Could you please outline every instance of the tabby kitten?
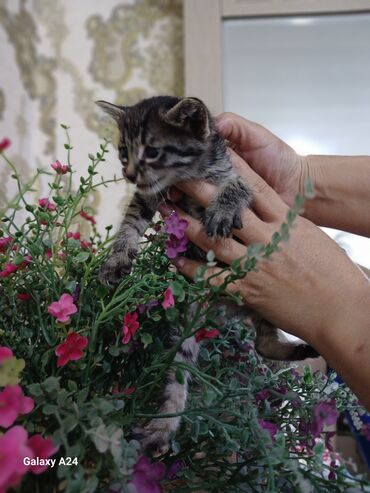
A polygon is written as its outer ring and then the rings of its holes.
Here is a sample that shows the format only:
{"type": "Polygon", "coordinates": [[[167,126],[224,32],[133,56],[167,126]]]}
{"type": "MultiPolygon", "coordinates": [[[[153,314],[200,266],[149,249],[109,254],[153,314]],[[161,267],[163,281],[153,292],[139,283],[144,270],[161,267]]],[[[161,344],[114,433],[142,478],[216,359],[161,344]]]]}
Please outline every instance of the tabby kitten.
{"type": "MultiPolygon", "coordinates": [[[[168,96],[159,96],[143,100],[131,107],[118,106],[104,101],[96,103],[117,121],[120,135],[118,149],[124,177],[136,185],[137,190],[125,214],[110,256],[102,268],[100,275],[102,282],[110,286],[117,284],[123,276],[129,274],[138,249],[138,244],[170,186],[182,181],[201,179],[217,185],[219,193],[206,210],[185,196],[178,205],[192,216],[201,220],[209,236],[231,237],[233,229],[242,229],[241,211],[251,205],[252,193],[247,184],[235,173],[223,138],[217,131],[212,117],[203,102],[195,98],[179,98],[168,96]]],[[[297,360],[318,355],[312,348],[305,344],[297,344],[281,340],[278,330],[266,321],[254,317],[256,321],[256,348],[264,357],[280,360],[297,360]]],[[[141,431],[143,448],[166,449],[171,436],[178,428],[181,419],[176,417],[167,419],[154,419],[141,431]]],[[[178,383],[173,372],[169,372],[164,392],[165,401],[160,410],[161,413],[175,413],[183,411],[186,403],[189,374],[185,375],[184,384],[178,383]]],[[[197,362],[198,346],[193,336],[184,342],[176,356],[176,361],[197,362]]],[[[192,257],[205,259],[205,253],[193,246],[190,250],[192,257]]],[[[244,308],[242,318],[250,316],[250,311],[244,308]]]]}

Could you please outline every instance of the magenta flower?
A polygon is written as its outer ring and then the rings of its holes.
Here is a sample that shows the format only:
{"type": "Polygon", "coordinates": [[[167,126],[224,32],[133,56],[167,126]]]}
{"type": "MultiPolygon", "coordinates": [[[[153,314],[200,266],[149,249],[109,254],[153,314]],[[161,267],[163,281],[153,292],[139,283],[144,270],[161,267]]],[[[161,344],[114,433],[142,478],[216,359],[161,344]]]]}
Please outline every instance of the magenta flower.
{"type": "Polygon", "coordinates": [[[32,398],[24,396],[22,388],[18,385],[4,387],[6,388],[0,393],[0,426],[7,428],[13,424],[19,415],[31,412],[34,406],[34,402],[32,398]]]}
{"type": "Polygon", "coordinates": [[[6,138],[3,138],[1,142],[0,140],[0,153],[6,149],[11,145],[11,143],[10,139],[6,138]]]}
{"type": "Polygon", "coordinates": [[[56,205],[47,198],[41,198],[43,199],[39,199],[38,202],[40,207],[46,210],[53,211],[56,209],[56,205]]]}
{"type": "Polygon", "coordinates": [[[52,164],[51,165],[52,169],[53,169],[59,174],[65,174],[70,171],[70,169],[69,165],[62,165],[59,160],[56,160],[56,162],[52,164]]]}
{"type": "Polygon", "coordinates": [[[167,234],[175,236],[179,240],[183,238],[185,234],[185,231],[188,225],[188,221],[180,218],[176,212],[174,212],[165,219],[165,224],[164,228],[167,234]]]}
{"type": "Polygon", "coordinates": [[[278,426],[275,424],[265,420],[261,419],[259,419],[258,422],[261,428],[268,432],[271,438],[274,439],[275,436],[278,431],[278,426]]]}
{"type": "Polygon", "coordinates": [[[88,213],[83,210],[80,211],[80,216],[87,220],[88,221],[92,224],[95,225],[96,223],[96,221],[93,216],[88,214],[88,213]]]}
{"type": "Polygon", "coordinates": [[[0,346],[0,364],[7,359],[13,357],[13,353],[11,349],[7,347],[3,346],[0,346]]]}
{"type": "Polygon", "coordinates": [[[140,325],[138,321],[138,314],[135,310],[134,312],[127,313],[124,317],[123,334],[122,343],[124,344],[128,344],[138,329],[140,325]]]}
{"type": "Polygon", "coordinates": [[[30,294],[24,293],[17,293],[16,298],[19,300],[23,301],[27,301],[33,298],[32,297],[30,294]]]}
{"type": "Polygon", "coordinates": [[[6,251],[9,245],[12,241],[12,238],[10,237],[3,237],[1,238],[0,239],[0,253],[6,253],[6,251]]]}
{"type": "Polygon", "coordinates": [[[169,308],[174,306],[175,304],[175,302],[171,288],[172,287],[168,287],[164,293],[164,298],[161,304],[162,304],[162,307],[166,310],[169,308]]]}
{"type": "Polygon", "coordinates": [[[195,335],[195,339],[197,343],[198,343],[205,339],[213,339],[217,337],[220,333],[220,331],[216,329],[212,329],[208,330],[204,328],[201,328],[195,335]]]}
{"type": "Polygon", "coordinates": [[[266,389],[263,389],[256,393],[255,398],[256,405],[257,404],[259,404],[264,401],[270,397],[270,391],[266,389]]]}
{"type": "MultiPolygon", "coordinates": [[[[47,459],[51,457],[58,451],[59,447],[55,447],[51,439],[49,438],[43,438],[40,434],[34,435],[28,439],[27,445],[33,452],[34,457],[37,457],[41,459],[47,459]]],[[[30,466],[29,470],[35,474],[40,474],[48,469],[48,465],[33,465],[35,466],[30,466]]]]}
{"type": "Polygon", "coordinates": [[[0,271],[0,277],[5,278],[7,278],[18,270],[20,266],[15,264],[9,263],[7,264],[5,264],[3,269],[4,270],[0,271]]]}
{"type": "Polygon", "coordinates": [[[184,253],[187,249],[188,241],[188,237],[184,236],[180,239],[173,235],[172,235],[165,241],[166,249],[166,254],[168,258],[173,259],[177,257],[179,253],[184,253]]]}
{"type": "Polygon", "coordinates": [[[152,464],[147,457],[141,456],[137,463],[136,463],[132,477],[132,484],[135,486],[137,493],[161,493],[162,489],[159,483],[165,474],[165,465],[159,462],[152,464]]]}
{"type": "Polygon", "coordinates": [[[75,361],[81,359],[83,356],[83,350],[87,347],[88,343],[88,338],[84,336],[81,336],[73,331],[72,333],[68,334],[67,339],[62,343],[57,346],[55,353],[58,357],[57,364],[58,367],[62,367],[66,365],[69,361],[75,361]]]}
{"type": "Polygon", "coordinates": [[[48,310],[49,314],[50,314],[56,318],[58,322],[62,323],[66,323],[70,322],[70,315],[77,313],[77,308],[74,302],[73,297],[69,294],[65,293],[60,297],[59,301],[54,302],[49,305],[48,310]]]}
{"type": "Polygon", "coordinates": [[[80,240],[81,236],[82,235],[78,232],[68,232],[68,235],[67,235],[70,240],[71,238],[76,240],[80,240]]]}
{"type": "Polygon", "coordinates": [[[333,400],[328,402],[320,402],[316,404],[313,410],[314,419],[313,426],[313,431],[317,437],[323,430],[324,425],[332,425],[336,423],[338,415],[336,408],[335,401],[333,400]]]}
{"type": "Polygon", "coordinates": [[[168,216],[165,220],[165,225],[164,229],[169,236],[165,243],[166,245],[166,253],[169,258],[172,259],[177,257],[179,253],[185,252],[187,248],[188,240],[185,234],[185,231],[188,225],[188,221],[180,218],[176,212],[175,212],[168,216]]]}
{"type": "Polygon", "coordinates": [[[8,488],[15,487],[20,483],[22,477],[27,471],[29,466],[27,466],[23,463],[24,457],[34,458],[34,453],[28,445],[27,442],[27,431],[21,426],[15,426],[6,431],[4,435],[0,436],[0,451],[6,451],[6,453],[0,453],[0,492],[5,493],[8,488]]]}

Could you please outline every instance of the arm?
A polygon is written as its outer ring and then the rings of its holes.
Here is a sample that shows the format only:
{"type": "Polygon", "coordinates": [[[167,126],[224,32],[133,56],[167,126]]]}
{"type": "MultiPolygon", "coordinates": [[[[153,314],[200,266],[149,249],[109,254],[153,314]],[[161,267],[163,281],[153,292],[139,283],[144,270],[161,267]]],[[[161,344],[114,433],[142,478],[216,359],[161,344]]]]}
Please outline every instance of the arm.
{"type": "Polygon", "coordinates": [[[305,158],[300,186],[301,190],[305,177],[310,176],[314,182],[316,195],[314,199],[306,204],[304,216],[318,225],[335,228],[369,237],[370,233],[370,216],[369,212],[370,198],[370,157],[366,156],[351,157],[331,156],[316,156],[312,155],[305,158]]]}
{"type": "MultiPolygon", "coordinates": [[[[265,259],[259,263],[257,269],[229,287],[231,291],[239,291],[246,303],[275,325],[305,340],[324,356],[333,369],[337,371],[365,405],[370,409],[370,294],[370,281],[335,242],[312,223],[303,217],[297,217],[289,242],[281,244],[281,250],[273,255],[271,259],[265,259]]],[[[160,209],[165,215],[175,208],[188,222],[187,234],[191,242],[206,251],[212,249],[219,260],[230,265],[232,261],[244,255],[246,246],[252,243],[267,243],[286,217],[288,208],[274,190],[246,165],[240,157],[234,155],[234,165],[238,174],[255,190],[252,210],[244,210],[242,215],[243,229],[234,231],[235,238],[216,240],[209,238],[200,223],[174,206],[160,209]]],[[[201,182],[181,184],[181,190],[206,208],[218,192],[215,186],[201,182]]],[[[174,263],[184,275],[194,279],[200,263],[180,256],[174,263]]],[[[218,274],[218,267],[208,269],[208,275],[218,274]]],[[[222,282],[222,275],[213,278],[215,282],[222,282]]]]}

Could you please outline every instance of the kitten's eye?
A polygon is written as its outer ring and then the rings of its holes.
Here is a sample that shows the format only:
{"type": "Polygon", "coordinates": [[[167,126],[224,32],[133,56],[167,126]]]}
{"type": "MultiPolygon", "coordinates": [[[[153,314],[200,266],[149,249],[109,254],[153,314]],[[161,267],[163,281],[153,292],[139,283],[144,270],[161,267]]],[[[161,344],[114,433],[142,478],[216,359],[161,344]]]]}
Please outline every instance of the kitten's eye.
{"type": "Polygon", "coordinates": [[[126,146],[123,146],[119,148],[119,156],[120,160],[125,161],[129,160],[128,159],[128,150],[126,146]]]}
{"type": "Polygon", "coordinates": [[[154,159],[154,158],[158,157],[159,153],[160,152],[158,148],[147,146],[145,149],[145,156],[150,159],[154,159]]]}

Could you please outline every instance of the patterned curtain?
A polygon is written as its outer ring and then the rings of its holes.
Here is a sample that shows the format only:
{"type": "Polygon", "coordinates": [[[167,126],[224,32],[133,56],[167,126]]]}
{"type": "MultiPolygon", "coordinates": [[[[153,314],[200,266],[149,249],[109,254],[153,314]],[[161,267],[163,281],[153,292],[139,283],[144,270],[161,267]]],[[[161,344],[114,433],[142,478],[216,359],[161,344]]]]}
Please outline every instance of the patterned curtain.
{"type": "MultiPolygon", "coordinates": [[[[181,95],[183,90],[182,29],[182,5],[180,0],[0,0],[0,27],[1,67],[0,74],[0,140],[7,136],[12,142],[9,154],[26,181],[37,168],[50,168],[50,163],[58,159],[63,163],[66,157],[64,132],[60,124],[69,125],[73,147],[71,163],[78,174],[86,170],[89,163],[88,153],[95,153],[99,146],[99,139],[113,133],[112,140],[115,145],[114,128],[93,103],[99,98],[121,104],[130,104],[141,98],[157,94],[181,95]]],[[[122,201],[128,195],[125,184],[119,183],[102,190],[96,195],[93,206],[98,212],[98,221],[102,228],[108,224],[117,224],[121,215],[122,201]]],[[[5,162],[0,161],[0,207],[6,203],[16,191],[5,162]]],[[[120,167],[113,146],[104,165],[104,175],[107,179],[116,173],[120,177],[120,167]]],[[[46,190],[45,184],[39,182],[40,194],[46,190]]]]}

